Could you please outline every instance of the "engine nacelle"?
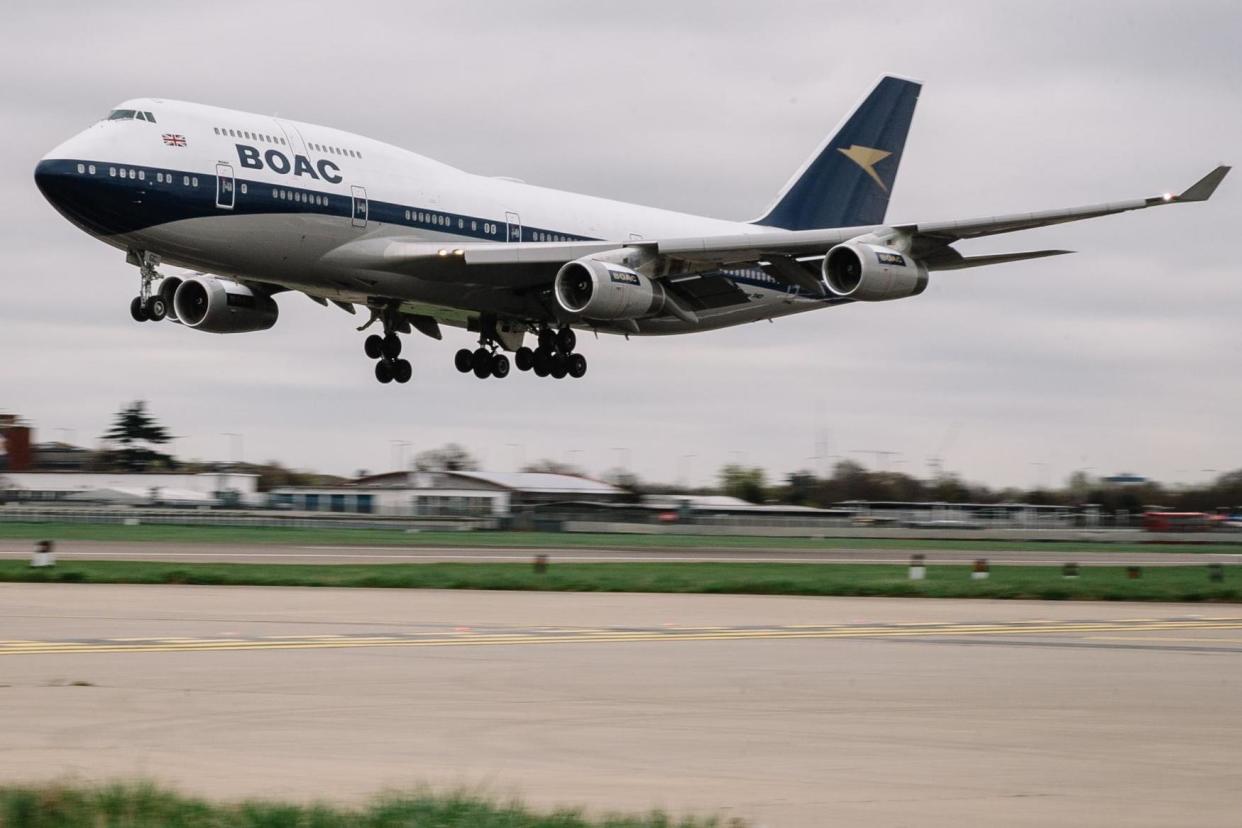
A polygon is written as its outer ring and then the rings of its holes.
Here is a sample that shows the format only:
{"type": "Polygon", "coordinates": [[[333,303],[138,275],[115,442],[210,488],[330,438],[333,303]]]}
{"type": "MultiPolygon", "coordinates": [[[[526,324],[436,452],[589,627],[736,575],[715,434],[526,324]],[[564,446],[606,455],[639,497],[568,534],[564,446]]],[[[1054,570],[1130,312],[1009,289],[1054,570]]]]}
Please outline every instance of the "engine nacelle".
{"type": "Polygon", "coordinates": [[[179,321],[189,327],[212,333],[242,333],[269,329],[277,322],[279,306],[268,296],[256,293],[246,286],[230,281],[208,276],[196,276],[182,282],[176,289],[173,300],[173,307],[179,321]]]}
{"type": "Polygon", "coordinates": [[[554,292],[557,303],[562,310],[573,317],[602,321],[633,320],[657,315],[665,310],[666,300],[664,289],[658,284],[628,267],[592,257],[585,257],[562,265],[555,278],[554,292]]]}
{"type": "Polygon", "coordinates": [[[881,301],[904,298],[920,294],[926,287],[928,280],[928,269],[921,263],[889,247],[852,240],[833,247],[823,259],[822,276],[824,285],[833,295],[863,301],[881,301]]]}

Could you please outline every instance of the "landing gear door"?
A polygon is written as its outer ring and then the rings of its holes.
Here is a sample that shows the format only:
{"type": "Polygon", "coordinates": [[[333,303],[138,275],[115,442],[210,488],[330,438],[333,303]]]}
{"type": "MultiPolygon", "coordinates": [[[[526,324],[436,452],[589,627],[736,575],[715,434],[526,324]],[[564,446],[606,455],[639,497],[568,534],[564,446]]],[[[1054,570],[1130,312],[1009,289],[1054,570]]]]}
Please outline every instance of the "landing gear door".
{"type": "Polygon", "coordinates": [[[368,214],[368,205],[366,192],[364,187],[357,185],[351,185],[352,199],[352,223],[354,227],[364,228],[367,226],[368,214]]]}
{"type": "Polygon", "coordinates": [[[507,234],[506,238],[508,242],[521,242],[522,238],[521,223],[519,214],[512,212],[506,212],[507,234]]]}
{"type": "Polygon", "coordinates": [[[233,209],[235,202],[235,181],[231,165],[221,163],[216,166],[217,179],[216,206],[221,209],[233,209]]]}

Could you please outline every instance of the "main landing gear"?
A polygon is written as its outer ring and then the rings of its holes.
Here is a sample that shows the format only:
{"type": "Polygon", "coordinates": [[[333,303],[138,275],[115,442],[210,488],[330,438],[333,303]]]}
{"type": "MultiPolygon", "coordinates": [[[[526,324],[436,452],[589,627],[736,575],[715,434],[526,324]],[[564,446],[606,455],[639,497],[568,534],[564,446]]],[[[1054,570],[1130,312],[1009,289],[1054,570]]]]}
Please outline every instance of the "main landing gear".
{"type": "Polygon", "coordinates": [[[533,350],[527,347],[519,348],[515,354],[515,363],[520,371],[533,371],[537,376],[561,379],[567,376],[580,379],[587,372],[587,362],[584,356],[575,352],[576,344],[576,333],[568,326],[557,331],[545,328],[538,332],[538,346],[533,350]]]}
{"type": "Polygon", "coordinates": [[[474,373],[477,378],[484,379],[491,377],[502,379],[508,376],[510,372],[510,362],[507,356],[496,349],[496,345],[491,340],[481,339],[479,347],[473,351],[463,348],[456,352],[454,359],[455,366],[460,373],[474,373]]]}
{"type": "Polygon", "coordinates": [[[131,254],[131,261],[140,267],[140,294],[131,300],[130,309],[131,316],[136,322],[161,321],[168,316],[171,303],[171,296],[162,291],[152,293],[152,284],[163,277],[156,271],[161,259],[152,253],[131,254]]]}
{"type": "Polygon", "coordinates": [[[374,370],[376,379],[385,385],[392,382],[407,383],[412,378],[412,365],[408,360],[400,358],[403,343],[394,328],[391,314],[385,313],[380,316],[384,326],[384,335],[370,334],[363,343],[366,356],[377,361],[374,370]]]}

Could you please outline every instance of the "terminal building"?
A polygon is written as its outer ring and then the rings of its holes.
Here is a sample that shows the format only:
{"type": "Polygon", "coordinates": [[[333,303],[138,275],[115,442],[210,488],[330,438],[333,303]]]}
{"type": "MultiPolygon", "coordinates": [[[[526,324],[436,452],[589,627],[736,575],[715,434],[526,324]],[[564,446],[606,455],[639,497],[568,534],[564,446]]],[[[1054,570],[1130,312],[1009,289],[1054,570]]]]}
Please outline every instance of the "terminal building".
{"type": "Polygon", "coordinates": [[[368,476],[337,486],[293,486],[276,488],[270,493],[271,505],[279,509],[313,512],[319,511],[419,517],[456,517],[501,518],[541,505],[585,500],[604,503],[622,502],[630,495],[624,490],[603,482],[573,475],[520,472],[438,471],[400,471],[368,476]]]}

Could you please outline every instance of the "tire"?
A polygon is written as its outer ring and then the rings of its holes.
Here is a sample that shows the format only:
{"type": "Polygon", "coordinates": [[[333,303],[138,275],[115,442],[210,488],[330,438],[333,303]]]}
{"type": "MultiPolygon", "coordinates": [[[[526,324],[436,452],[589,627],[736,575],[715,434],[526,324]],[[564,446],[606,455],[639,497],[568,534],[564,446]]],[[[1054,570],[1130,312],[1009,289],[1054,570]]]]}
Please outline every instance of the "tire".
{"type": "Polygon", "coordinates": [[[534,353],[529,347],[521,347],[516,351],[514,359],[515,366],[521,371],[528,371],[533,367],[534,361],[534,353]]]}
{"type": "Polygon", "coordinates": [[[539,349],[550,352],[555,348],[556,342],[556,336],[551,330],[541,330],[538,335],[538,345],[539,349]]]}
{"type": "Polygon", "coordinates": [[[568,374],[575,379],[583,377],[587,370],[587,361],[583,355],[575,353],[568,356],[568,374]]]}
{"type": "Polygon", "coordinates": [[[504,354],[496,353],[492,359],[491,370],[492,376],[503,379],[508,376],[510,369],[510,360],[504,354]]]}
{"type": "Polygon", "coordinates": [[[476,377],[480,379],[486,379],[491,375],[492,369],[492,362],[490,358],[490,354],[485,358],[479,359],[476,352],[473,358],[473,371],[476,377]]]}
{"type": "Polygon", "coordinates": [[[131,317],[137,322],[145,322],[149,319],[140,297],[134,297],[131,302],[130,309],[131,317]]]}
{"type": "Polygon", "coordinates": [[[380,359],[384,354],[384,340],[380,335],[372,334],[367,337],[364,343],[364,349],[367,356],[372,359],[380,359]]]}
{"type": "Polygon", "coordinates": [[[149,320],[157,322],[162,321],[166,318],[168,309],[166,301],[162,296],[156,295],[149,297],[144,308],[146,314],[149,320]]]}
{"type": "Polygon", "coordinates": [[[390,383],[393,379],[393,372],[392,367],[387,360],[382,360],[376,363],[375,370],[376,379],[381,383],[385,384],[390,383]]]}
{"type": "Polygon", "coordinates": [[[568,374],[568,359],[562,354],[556,354],[551,358],[549,372],[551,376],[557,379],[562,379],[568,374]]]}
{"type": "Polygon", "coordinates": [[[556,335],[556,348],[563,354],[572,354],[576,345],[576,333],[570,328],[567,327],[560,330],[556,335]]]}
{"type": "Polygon", "coordinates": [[[534,372],[537,376],[544,377],[548,376],[550,365],[550,355],[542,348],[534,352],[532,362],[532,367],[534,372]]]}
{"type": "Polygon", "coordinates": [[[402,344],[400,338],[394,334],[388,334],[383,341],[383,356],[395,360],[400,354],[402,350],[402,344]]]}
{"type": "Polygon", "coordinates": [[[457,351],[454,358],[454,364],[457,370],[462,373],[470,373],[473,368],[473,352],[464,348],[457,351]]]}
{"type": "Polygon", "coordinates": [[[399,383],[407,383],[412,377],[412,364],[407,360],[403,359],[399,359],[393,364],[392,371],[394,380],[399,383]]]}

